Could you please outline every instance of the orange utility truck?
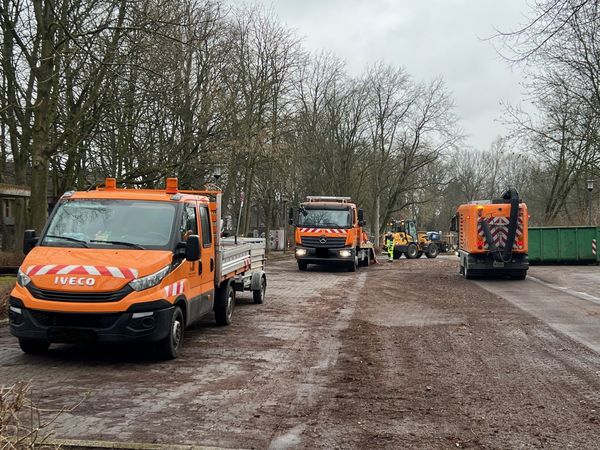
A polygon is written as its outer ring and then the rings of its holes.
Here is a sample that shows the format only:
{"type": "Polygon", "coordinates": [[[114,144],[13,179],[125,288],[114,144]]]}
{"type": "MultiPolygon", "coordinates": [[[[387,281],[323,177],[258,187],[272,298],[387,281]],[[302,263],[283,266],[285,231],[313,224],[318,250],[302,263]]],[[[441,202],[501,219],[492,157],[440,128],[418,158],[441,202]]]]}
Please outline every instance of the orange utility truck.
{"type": "Polygon", "coordinates": [[[520,199],[516,190],[511,189],[504,194],[502,198],[491,201],[476,201],[458,206],[457,215],[453,218],[451,230],[458,232],[458,255],[460,259],[460,272],[466,278],[495,275],[506,276],[516,279],[525,279],[529,265],[528,260],[528,218],[527,205],[520,199]]]}
{"type": "MultiPolygon", "coordinates": [[[[375,254],[373,246],[363,228],[365,224],[362,210],[352,203],[350,197],[316,196],[308,196],[306,201],[299,205],[295,233],[295,256],[297,260],[299,270],[306,270],[309,264],[330,264],[344,266],[353,272],[360,266],[368,266],[371,262],[375,262],[375,254]]],[[[289,224],[294,224],[294,209],[290,208],[289,224]]]]}
{"type": "Polygon", "coordinates": [[[184,329],[212,311],[219,326],[231,324],[236,291],[252,290],[255,303],[263,303],[266,286],[266,276],[264,270],[265,239],[227,241],[220,236],[221,208],[221,191],[179,191],[176,178],[168,178],[165,190],[118,189],[115,179],[107,178],[103,187],[88,192],[67,192],[60,199],[39,237],[31,230],[25,232],[24,249],[26,256],[18,272],[17,283],[9,297],[9,319],[11,333],[18,338],[22,350],[27,353],[44,353],[54,342],[125,342],[150,343],[163,358],[175,358],[181,349],[184,329]]]}

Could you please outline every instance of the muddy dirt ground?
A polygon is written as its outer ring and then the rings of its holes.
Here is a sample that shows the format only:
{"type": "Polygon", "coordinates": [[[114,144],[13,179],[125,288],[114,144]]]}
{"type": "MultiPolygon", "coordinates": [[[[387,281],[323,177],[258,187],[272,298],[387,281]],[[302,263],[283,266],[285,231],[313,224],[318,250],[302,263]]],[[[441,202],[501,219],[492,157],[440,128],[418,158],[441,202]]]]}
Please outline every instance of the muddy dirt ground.
{"type": "Polygon", "coordinates": [[[398,260],[350,273],[311,266],[308,272],[299,272],[292,258],[270,263],[267,303],[255,306],[247,294],[238,300],[233,326],[219,329],[208,320],[187,331],[183,356],[176,361],[156,362],[137,349],[53,346],[47,356],[24,356],[6,327],[0,327],[0,385],[30,379],[34,399],[45,409],[81,403],[74,411],[62,414],[53,426],[57,438],[200,445],[237,448],[597,448],[600,441],[600,356],[508,302],[459,277],[455,257],[443,257],[433,260],[398,260]]]}

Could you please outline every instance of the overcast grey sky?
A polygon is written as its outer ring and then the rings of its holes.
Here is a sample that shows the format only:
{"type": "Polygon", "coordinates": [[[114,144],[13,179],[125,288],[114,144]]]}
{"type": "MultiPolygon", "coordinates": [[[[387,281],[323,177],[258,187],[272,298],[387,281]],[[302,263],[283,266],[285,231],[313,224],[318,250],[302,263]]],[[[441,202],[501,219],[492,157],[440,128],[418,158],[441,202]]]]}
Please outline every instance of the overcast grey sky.
{"type": "Polygon", "coordinates": [[[505,30],[514,28],[523,23],[527,7],[526,0],[300,0],[227,0],[234,4],[258,4],[272,9],[278,18],[303,37],[304,47],[310,50],[328,50],[346,60],[349,73],[358,75],[370,64],[378,61],[404,67],[415,79],[425,81],[437,76],[442,76],[453,95],[461,125],[468,135],[467,144],[479,149],[488,149],[495,136],[506,134],[506,128],[496,120],[502,115],[502,102],[519,103],[523,89],[519,84],[522,79],[520,72],[512,68],[497,55],[491,43],[480,39],[493,35],[495,27],[505,30]]]}

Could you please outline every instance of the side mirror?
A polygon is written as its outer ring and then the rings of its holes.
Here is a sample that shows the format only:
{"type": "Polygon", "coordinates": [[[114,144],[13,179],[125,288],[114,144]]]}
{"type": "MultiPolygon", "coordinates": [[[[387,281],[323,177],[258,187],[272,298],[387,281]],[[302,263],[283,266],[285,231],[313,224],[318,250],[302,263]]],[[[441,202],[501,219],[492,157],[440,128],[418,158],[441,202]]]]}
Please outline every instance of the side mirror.
{"type": "Polygon", "coordinates": [[[289,225],[293,225],[294,211],[293,207],[290,207],[288,211],[288,221],[289,225]]]}
{"type": "Polygon", "coordinates": [[[451,220],[450,228],[450,232],[451,231],[455,232],[458,231],[458,227],[457,224],[458,220],[457,216],[453,216],[451,220]]]}
{"type": "Polygon", "coordinates": [[[364,218],[364,210],[361,208],[359,208],[358,211],[358,225],[362,227],[363,226],[367,223],[366,222],[364,218]]]}
{"type": "Polygon", "coordinates": [[[200,239],[198,235],[190,235],[186,242],[185,250],[185,254],[186,260],[191,261],[198,261],[200,258],[200,239]]]}
{"type": "Polygon", "coordinates": [[[25,230],[24,234],[23,245],[23,252],[25,255],[29,253],[37,243],[38,241],[38,237],[36,237],[36,231],[31,229],[29,230],[25,230]]]}

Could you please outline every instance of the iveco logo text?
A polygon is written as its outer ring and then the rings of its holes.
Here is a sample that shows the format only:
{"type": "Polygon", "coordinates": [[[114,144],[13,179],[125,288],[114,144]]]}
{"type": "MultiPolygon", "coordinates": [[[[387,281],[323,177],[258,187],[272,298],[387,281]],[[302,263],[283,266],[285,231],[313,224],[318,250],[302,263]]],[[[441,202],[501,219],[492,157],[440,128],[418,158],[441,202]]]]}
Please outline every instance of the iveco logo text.
{"type": "Polygon", "coordinates": [[[70,277],[56,276],[54,280],[55,284],[63,285],[80,286],[94,286],[96,279],[89,277],[70,277]]]}
{"type": "Polygon", "coordinates": [[[326,236],[322,236],[319,240],[319,241],[321,244],[325,244],[327,242],[327,238],[326,236]]]}

